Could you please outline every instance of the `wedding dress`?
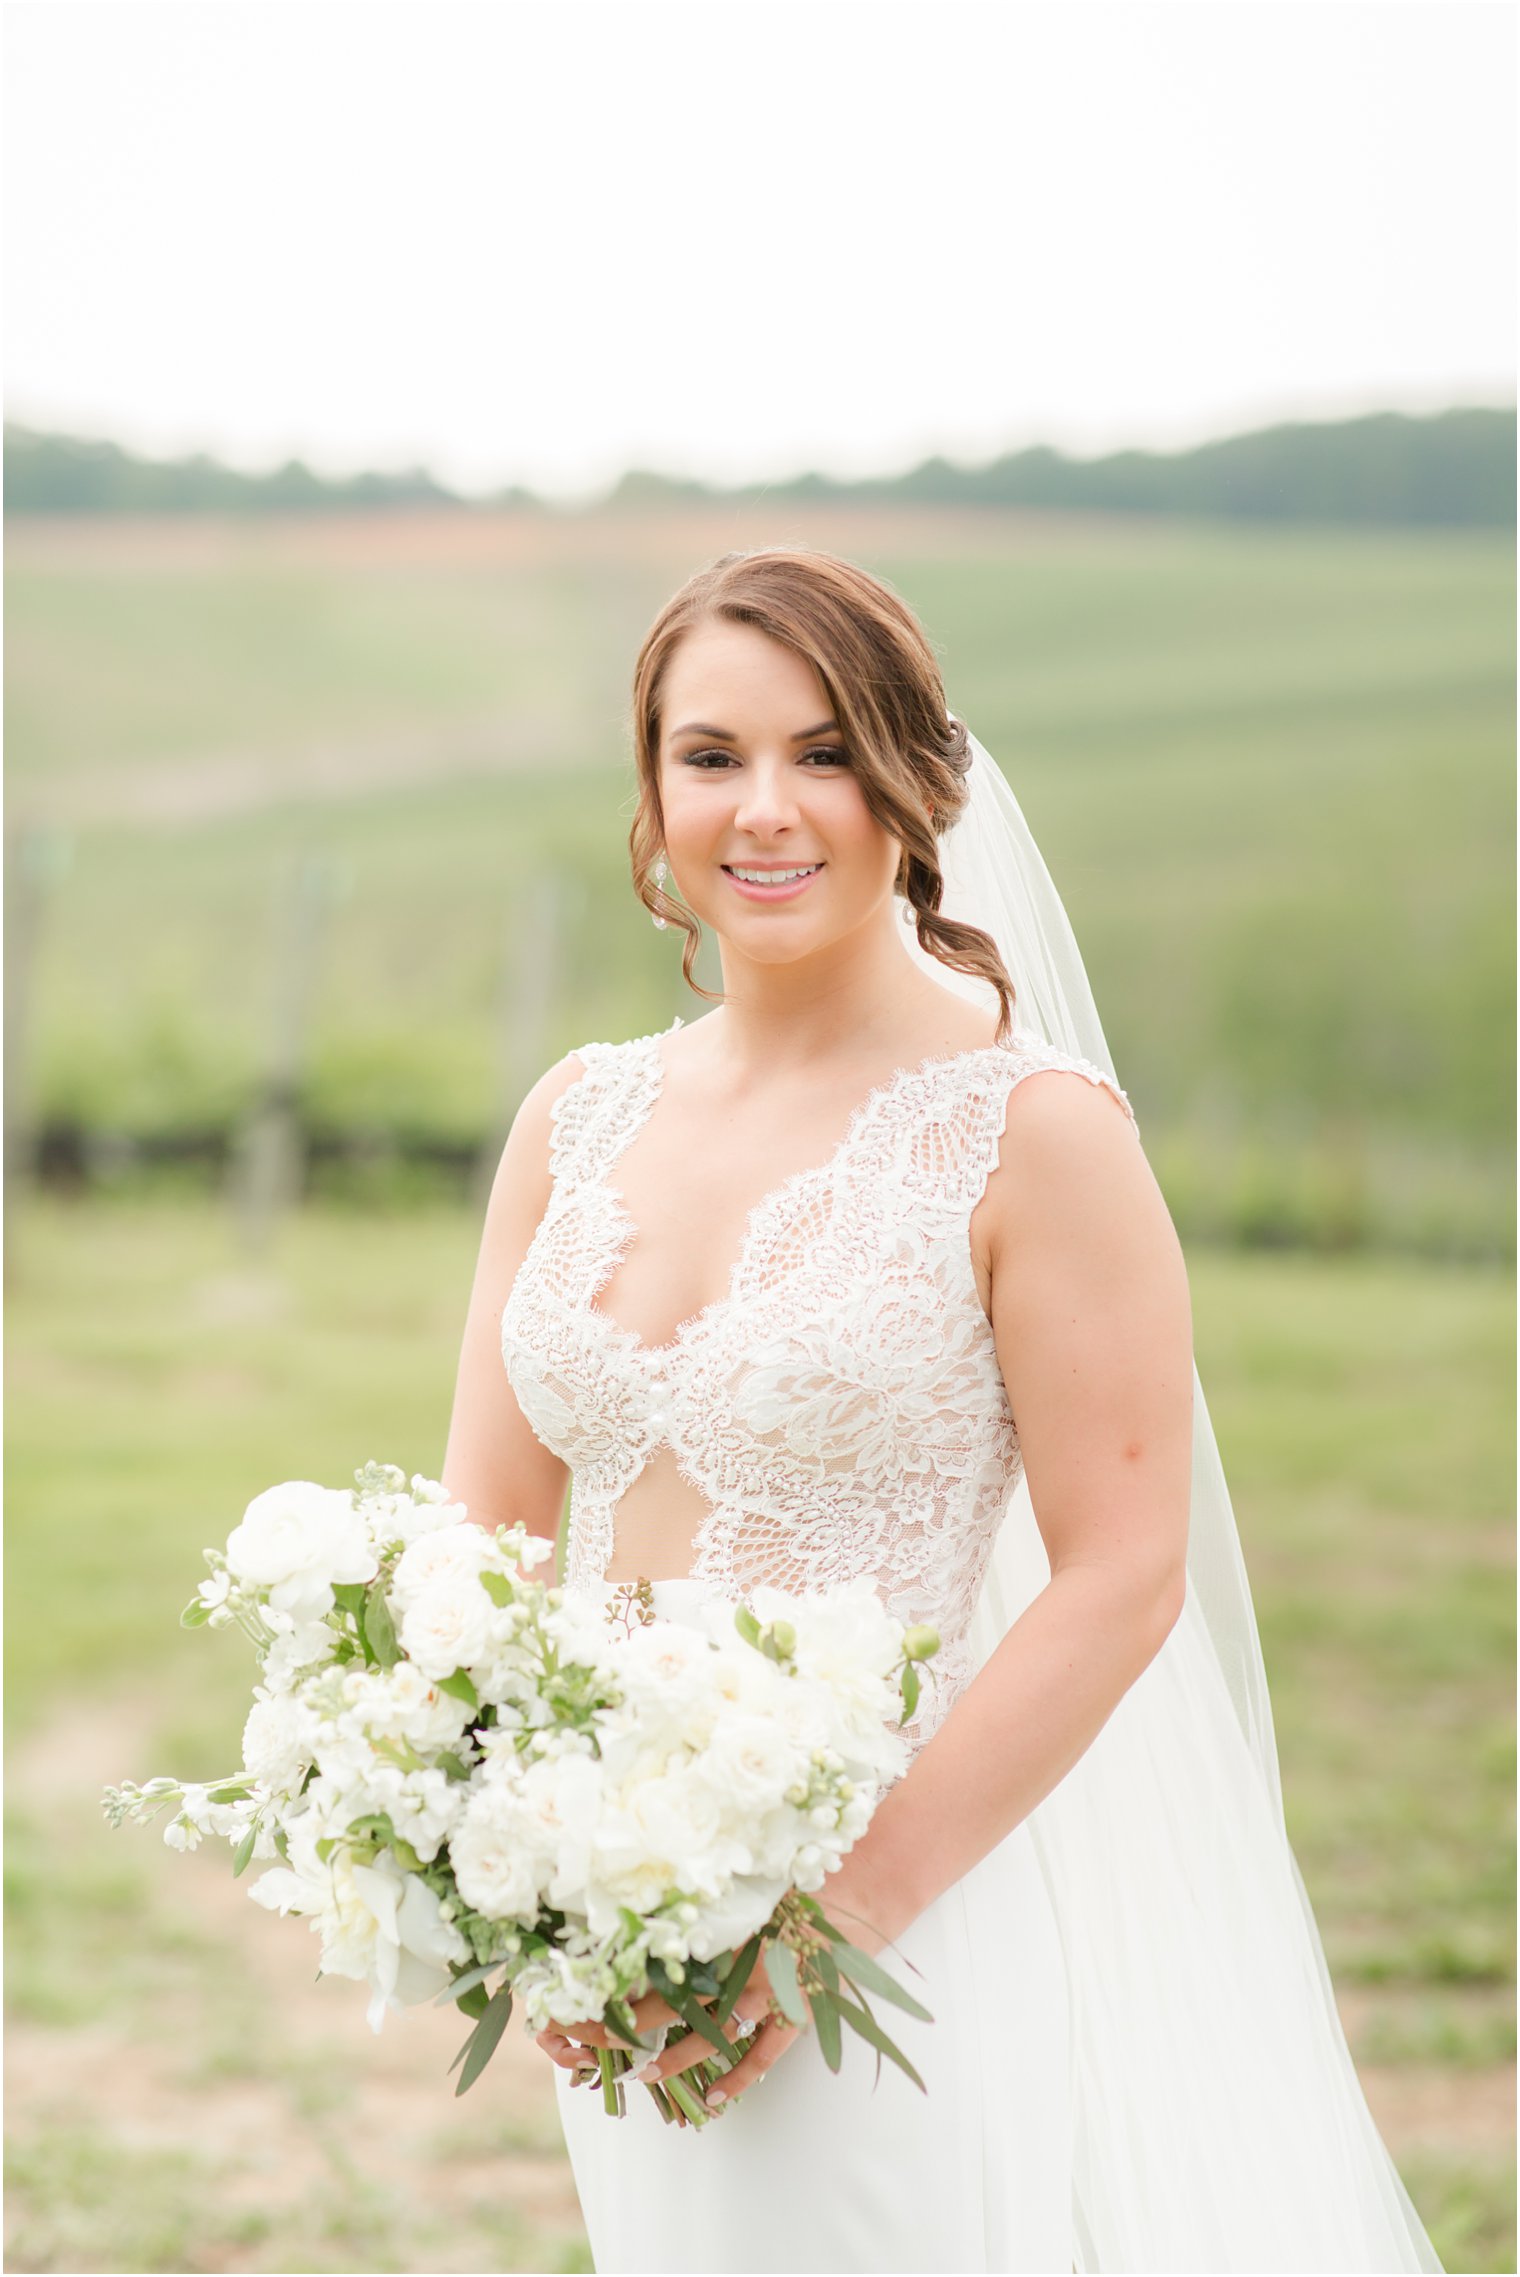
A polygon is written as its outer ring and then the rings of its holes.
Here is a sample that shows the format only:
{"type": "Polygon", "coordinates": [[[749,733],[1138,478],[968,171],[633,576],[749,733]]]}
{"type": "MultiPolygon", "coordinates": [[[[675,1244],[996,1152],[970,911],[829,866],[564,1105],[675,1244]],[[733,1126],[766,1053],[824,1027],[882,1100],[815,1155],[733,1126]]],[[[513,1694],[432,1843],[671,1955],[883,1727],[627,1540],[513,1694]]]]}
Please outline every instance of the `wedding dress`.
{"type": "MultiPolygon", "coordinates": [[[[597,2271],[1383,2271],[1440,2268],[1357,2088],[1318,1954],[1304,1943],[1302,1886],[1225,1689],[1191,1576],[1183,1616],[1102,1732],[1103,1787],[1068,1779],[966,1875],[939,1895],[884,1956],[931,2010],[931,2024],[892,2011],[890,2028],[927,2083],[927,2095],[849,2036],[837,2078],[805,2032],[764,2080],[703,2129],[672,2127],[637,2088],[621,2121],[555,2070],[561,2119],[597,2271]],[[1071,1861],[1104,1860],[1107,1886],[1074,1888],[1071,1861]],[[1123,2045],[1121,2076],[1092,2052],[1123,2045]]],[[[501,1314],[503,1361],[525,1418],[573,1474],[566,1589],[604,1598],[618,1501],[657,1449],[667,1445],[706,1503],[687,1576],[655,1584],[655,1610],[673,1619],[766,1582],[795,1591],[871,1574],[895,1616],[936,1626],[943,1642],[909,1736],[920,1749],[1050,1569],[1021,1480],[1019,1440],[972,1266],[967,1225],[994,1166],[1013,1087],[1035,1074],[1061,1072],[1106,1086],[1135,1121],[1111,1073],[1018,1027],[1010,1040],[901,1068],[862,1102],[830,1158],[783,1181],[752,1210],[727,1293],[652,1347],[595,1304],[636,1234],[615,1183],[617,1164],[661,1094],[662,1035],[579,1047],[583,1073],[555,1102],[551,1197],[501,1314]]]]}

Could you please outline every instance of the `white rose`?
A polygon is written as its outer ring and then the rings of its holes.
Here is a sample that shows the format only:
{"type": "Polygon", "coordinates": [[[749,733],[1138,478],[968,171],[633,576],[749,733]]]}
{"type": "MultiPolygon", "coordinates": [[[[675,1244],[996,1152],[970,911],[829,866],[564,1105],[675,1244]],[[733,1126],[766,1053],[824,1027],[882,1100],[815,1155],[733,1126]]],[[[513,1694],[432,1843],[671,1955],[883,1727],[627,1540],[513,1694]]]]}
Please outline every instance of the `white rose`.
{"type": "Polygon", "coordinates": [[[603,1765],[585,1754],[576,1753],[549,1757],[533,1763],[523,1775],[517,1789],[518,1823],[541,1864],[539,1878],[551,1905],[574,1912],[583,1909],[596,1833],[606,1807],[603,1765]]]}
{"type": "Polygon", "coordinates": [[[700,1902],[698,1916],[687,1932],[687,1949],[694,1960],[710,1960],[741,1947],[766,1921],[790,1885],[788,1877],[739,1876],[717,1897],[700,1902]]]}
{"type": "Polygon", "coordinates": [[[227,1541],[228,1568],[239,1578],[269,1592],[269,1604],[299,1622],[317,1621],[333,1607],[332,1584],[368,1582],[378,1570],[377,1557],[366,1527],[348,1493],[300,1480],[278,1484],[255,1497],[227,1541]]]}
{"type": "Polygon", "coordinates": [[[445,1575],[407,1603],[397,1630],[405,1654],[434,1683],[485,1660],[491,1650],[493,1607],[476,1575],[457,1576],[445,1575]]]}
{"type": "Polygon", "coordinates": [[[505,1780],[483,1780],[472,1792],[450,1842],[450,1859],[461,1896],[472,1909],[495,1919],[517,1919],[531,1926],[540,1911],[539,1859],[524,1835],[517,1795],[505,1780]]]}
{"type": "Polygon", "coordinates": [[[396,1564],[388,1592],[393,1612],[399,1614],[440,1583],[473,1580],[484,1603],[484,1593],[478,1588],[478,1575],[494,1560],[492,1544],[480,1525],[466,1521],[423,1534],[405,1550],[396,1564]]]}
{"type": "Polygon", "coordinates": [[[768,1813],[783,1802],[788,1789],[808,1777],[808,1757],[792,1733],[776,1722],[737,1710],[719,1719],[696,1767],[699,1779],[714,1792],[726,1816],[739,1822],[768,1813]]]}

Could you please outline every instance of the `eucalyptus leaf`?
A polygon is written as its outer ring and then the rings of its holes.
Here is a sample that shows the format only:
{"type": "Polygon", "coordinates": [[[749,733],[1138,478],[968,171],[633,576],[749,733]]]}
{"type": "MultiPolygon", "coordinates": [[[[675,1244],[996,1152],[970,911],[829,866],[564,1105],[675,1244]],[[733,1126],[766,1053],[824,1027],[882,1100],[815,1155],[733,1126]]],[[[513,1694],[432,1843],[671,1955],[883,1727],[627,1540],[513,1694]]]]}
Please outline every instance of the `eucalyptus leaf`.
{"type": "Polygon", "coordinates": [[[456,2097],[466,2092],[479,2076],[498,2045],[512,2012],[513,1992],[510,1984],[504,1984],[490,2000],[463,2052],[463,2066],[455,2091],[456,2097]]]}
{"type": "Polygon", "coordinates": [[[843,1938],[836,1941],[833,1956],[842,1974],[860,1988],[867,1988],[923,2020],[933,2022],[932,2013],[906,1991],[872,1958],[843,1938]]]}
{"type": "Polygon", "coordinates": [[[443,2007],[454,2003],[459,1994],[485,1982],[502,1964],[498,1959],[462,1972],[453,1978],[448,1987],[436,1997],[433,2003],[434,2007],[443,2007]]]}
{"type": "Polygon", "coordinates": [[[825,1995],[812,1995],[809,2002],[821,2052],[829,2069],[837,2075],[841,2064],[841,2027],[838,2013],[831,1999],[825,1995]]]}
{"type": "Polygon", "coordinates": [[[258,1831],[257,1822],[250,1825],[239,1843],[234,1856],[233,1869],[234,1878],[240,1877],[252,1859],[258,1831]]]}
{"type": "Polygon", "coordinates": [[[914,2067],[890,2039],[867,2009],[854,2003],[841,1994],[836,1996],[834,2003],[838,2013],[861,2037],[896,2064],[927,2094],[924,2082],[914,2067]]]}
{"type": "Polygon", "coordinates": [[[707,2040],[719,2053],[727,2066],[731,2067],[736,2060],[732,2044],[700,2001],[679,1989],[670,2001],[689,2029],[707,2040]]]}
{"type": "Polygon", "coordinates": [[[795,1957],[789,1948],[776,1939],[765,1943],[763,1954],[767,1972],[778,2002],[789,2022],[801,2029],[806,2025],[807,2013],[798,1977],[795,1957]]]}
{"type": "Polygon", "coordinates": [[[716,2020],[720,2023],[725,2022],[733,2010],[738,1998],[748,1981],[761,1950],[763,1937],[757,1932],[739,1952],[723,1982],[715,2012],[716,2020]]]}

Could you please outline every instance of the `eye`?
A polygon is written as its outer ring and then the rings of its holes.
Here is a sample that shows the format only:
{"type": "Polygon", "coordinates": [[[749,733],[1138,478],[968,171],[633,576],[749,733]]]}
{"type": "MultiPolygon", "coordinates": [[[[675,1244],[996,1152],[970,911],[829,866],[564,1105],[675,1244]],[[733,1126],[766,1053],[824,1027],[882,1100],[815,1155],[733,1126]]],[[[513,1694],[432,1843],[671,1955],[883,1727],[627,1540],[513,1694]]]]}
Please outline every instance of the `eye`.
{"type": "Polygon", "coordinates": [[[702,767],[706,762],[715,760],[727,765],[732,755],[720,750],[689,752],[681,763],[688,766],[702,767]]]}
{"type": "Polygon", "coordinates": [[[817,747],[803,755],[809,759],[822,759],[841,766],[849,766],[849,754],[841,747],[817,747]]]}

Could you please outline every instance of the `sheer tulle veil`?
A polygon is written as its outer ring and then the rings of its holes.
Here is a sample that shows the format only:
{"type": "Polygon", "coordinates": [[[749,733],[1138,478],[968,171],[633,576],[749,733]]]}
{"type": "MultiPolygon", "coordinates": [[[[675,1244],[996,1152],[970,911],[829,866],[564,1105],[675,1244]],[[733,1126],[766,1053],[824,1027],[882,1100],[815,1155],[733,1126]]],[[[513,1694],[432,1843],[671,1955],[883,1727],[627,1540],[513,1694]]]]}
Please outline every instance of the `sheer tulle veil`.
{"type": "MultiPolygon", "coordinates": [[[[1081,2272],[1440,2271],[1441,2263],[1371,2117],[1344,2037],[1314,1916],[1285,1829],[1270,1701],[1248,1579],[1213,1429],[1196,1369],[1187,1602],[1166,1643],[1076,1765],[1027,1820],[1059,1921],[1073,2001],[1074,2267],[1081,2272]]],[[[940,843],[944,913],[983,928],[997,944],[1016,991],[1015,1024],[1116,1073],[1067,914],[1016,799],[994,760],[972,736],[968,804],[940,843]]],[[[1022,1479],[1001,1528],[972,1635],[980,1666],[1048,1579],[1049,1565],[1022,1479]]],[[[986,983],[950,972],[908,936],[909,952],[937,979],[978,1002],[996,1003],[986,983]]]]}

